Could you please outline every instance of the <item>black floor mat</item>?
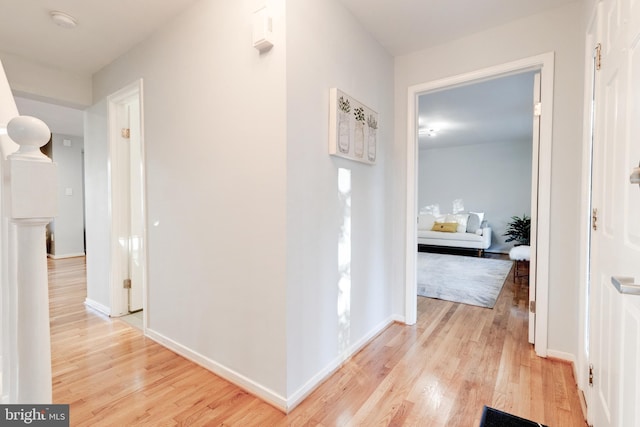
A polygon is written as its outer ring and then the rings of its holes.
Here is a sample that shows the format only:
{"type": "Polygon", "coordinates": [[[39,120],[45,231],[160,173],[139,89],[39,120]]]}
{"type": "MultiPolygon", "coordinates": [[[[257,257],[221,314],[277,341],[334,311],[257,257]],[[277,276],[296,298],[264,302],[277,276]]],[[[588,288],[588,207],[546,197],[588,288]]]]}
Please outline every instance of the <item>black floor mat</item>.
{"type": "Polygon", "coordinates": [[[485,406],[483,412],[481,422],[479,427],[548,427],[536,422],[535,422],[510,414],[485,406]]]}

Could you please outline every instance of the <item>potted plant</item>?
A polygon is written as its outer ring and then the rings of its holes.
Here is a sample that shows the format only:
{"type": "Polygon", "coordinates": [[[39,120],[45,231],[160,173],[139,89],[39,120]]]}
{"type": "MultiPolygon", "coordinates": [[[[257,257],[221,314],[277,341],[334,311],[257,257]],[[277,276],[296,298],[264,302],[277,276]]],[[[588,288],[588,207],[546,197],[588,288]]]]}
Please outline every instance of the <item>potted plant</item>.
{"type": "Polygon", "coordinates": [[[517,241],[517,245],[530,245],[530,226],[531,220],[528,216],[523,214],[522,217],[515,216],[511,217],[511,222],[508,223],[506,231],[503,235],[508,237],[507,242],[517,241]]]}

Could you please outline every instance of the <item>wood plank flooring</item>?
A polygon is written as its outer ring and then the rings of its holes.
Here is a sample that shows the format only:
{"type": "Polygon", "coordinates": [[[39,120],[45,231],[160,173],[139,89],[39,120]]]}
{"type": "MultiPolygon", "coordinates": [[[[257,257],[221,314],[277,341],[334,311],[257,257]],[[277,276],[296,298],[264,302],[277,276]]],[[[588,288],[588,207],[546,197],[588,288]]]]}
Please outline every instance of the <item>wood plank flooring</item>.
{"type": "Polygon", "coordinates": [[[418,323],[414,326],[392,325],[350,360],[287,416],[248,393],[155,343],[122,321],[102,316],[85,306],[85,258],[49,260],[50,298],[54,403],[70,403],[71,426],[209,426],[436,426],[459,427],[478,426],[484,404],[552,426],[566,427],[585,426],[571,365],[565,362],[538,358],[527,342],[527,286],[513,283],[510,275],[494,309],[486,309],[418,297],[418,323]]]}

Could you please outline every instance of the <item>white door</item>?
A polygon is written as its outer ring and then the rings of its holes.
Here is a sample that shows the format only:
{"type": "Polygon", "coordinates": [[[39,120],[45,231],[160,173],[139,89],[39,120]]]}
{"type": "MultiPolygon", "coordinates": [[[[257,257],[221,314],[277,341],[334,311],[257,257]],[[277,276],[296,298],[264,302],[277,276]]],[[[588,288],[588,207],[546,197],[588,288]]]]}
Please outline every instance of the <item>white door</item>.
{"type": "Polygon", "coordinates": [[[141,145],[140,106],[139,99],[137,95],[128,105],[129,129],[129,146],[130,150],[129,157],[130,167],[129,182],[130,198],[129,209],[130,213],[129,246],[129,276],[131,280],[131,287],[129,291],[129,297],[128,312],[135,312],[143,309],[142,291],[143,271],[143,236],[144,226],[142,206],[143,193],[142,188],[142,166],[141,145]]]}
{"type": "Polygon", "coordinates": [[[143,309],[144,303],[143,298],[145,286],[145,253],[144,176],[144,172],[141,81],[121,90],[109,97],[110,133],[110,167],[111,177],[110,200],[112,215],[111,229],[113,234],[111,275],[112,299],[111,315],[120,316],[143,309]]]}
{"type": "Polygon", "coordinates": [[[607,427],[640,426],[640,296],[621,293],[612,283],[629,276],[636,283],[640,282],[640,188],[629,183],[630,173],[640,159],[640,52],[637,45],[640,34],[640,11],[635,0],[605,0],[602,7],[603,28],[601,35],[601,68],[597,76],[593,170],[593,203],[595,228],[592,232],[592,262],[590,296],[590,361],[593,367],[593,388],[587,395],[589,420],[595,427],[607,427]]]}

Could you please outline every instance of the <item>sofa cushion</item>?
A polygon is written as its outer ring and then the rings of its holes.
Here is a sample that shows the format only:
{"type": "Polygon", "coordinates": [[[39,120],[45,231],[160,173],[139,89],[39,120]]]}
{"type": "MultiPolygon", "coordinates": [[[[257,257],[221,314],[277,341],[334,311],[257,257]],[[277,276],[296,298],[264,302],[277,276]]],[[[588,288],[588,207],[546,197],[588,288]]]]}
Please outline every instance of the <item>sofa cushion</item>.
{"type": "Polygon", "coordinates": [[[467,225],[469,214],[458,213],[460,214],[448,214],[445,219],[445,222],[449,223],[450,222],[456,222],[458,225],[456,232],[461,233],[465,233],[467,230],[467,225]]]}
{"type": "Polygon", "coordinates": [[[468,218],[466,232],[471,233],[476,233],[476,232],[480,227],[481,222],[480,218],[477,213],[470,213],[468,218]]]}
{"type": "Polygon", "coordinates": [[[436,217],[434,215],[430,214],[420,214],[418,217],[418,229],[431,230],[435,221],[436,221],[436,217]]]}
{"type": "Polygon", "coordinates": [[[418,230],[417,235],[418,238],[429,239],[433,239],[444,240],[453,242],[460,241],[479,242],[483,240],[483,236],[478,235],[474,233],[455,233],[451,232],[445,233],[438,231],[422,230],[418,230]]]}
{"type": "Polygon", "coordinates": [[[443,232],[456,233],[458,229],[459,224],[456,222],[434,222],[432,229],[432,231],[437,232],[443,232]]]}
{"type": "Polygon", "coordinates": [[[481,224],[484,220],[485,213],[483,212],[469,212],[469,214],[474,214],[478,216],[480,221],[481,224]]]}

